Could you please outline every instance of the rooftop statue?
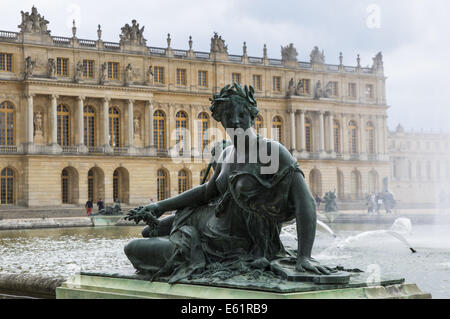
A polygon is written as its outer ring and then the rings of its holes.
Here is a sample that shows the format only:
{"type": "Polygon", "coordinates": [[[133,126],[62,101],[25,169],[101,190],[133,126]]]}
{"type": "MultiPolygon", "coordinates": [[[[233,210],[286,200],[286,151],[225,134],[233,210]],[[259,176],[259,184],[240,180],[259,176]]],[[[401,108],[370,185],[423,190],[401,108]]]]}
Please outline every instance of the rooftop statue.
{"type": "Polygon", "coordinates": [[[235,83],[223,88],[220,93],[213,96],[211,106],[212,117],[223,125],[231,139],[231,145],[218,143],[215,150],[214,173],[209,182],[169,199],[131,210],[125,218],[136,222],[145,221],[149,227],[143,232],[144,239],[136,239],[126,245],[125,254],[139,273],[150,275],[153,280],[159,279],[174,283],[185,279],[206,278],[223,278],[224,274],[236,275],[255,272],[262,273],[270,272],[274,264],[288,260],[295,271],[320,277],[330,275],[331,269],[322,265],[311,257],[317,222],[315,202],[305,181],[304,176],[296,160],[283,145],[275,141],[266,139],[256,134],[252,127],[259,112],[252,87],[241,87],[235,83]],[[296,220],[298,235],[298,249],[296,254],[285,249],[280,239],[280,233],[283,223],[296,220]],[[172,215],[160,219],[163,213],[177,211],[172,215]]]}
{"type": "Polygon", "coordinates": [[[312,64],[324,64],[325,62],[325,58],[324,51],[320,52],[319,48],[316,45],[310,55],[310,60],[312,64]]]}
{"type": "Polygon", "coordinates": [[[31,11],[31,15],[29,12],[23,13],[25,12],[21,11],[22,19],[22,23],[18,26],[23,34],[25,32],[28,33],[39,33],[50,34],[50,31],[46,29],[49,22],[49,21],[45,20],[45,18],[38,13],[37,9],[33,6],[31,11]]]}
{"type": "Polygon", "coordinates": [[[140,28],[139,24],[136,20],[132,20],[132,25],[127,24],[123,27],[121,29],[122,32],[120,36],[120,43],[125,42],[136,45],[140,45],[145,46],[147,40],[143,37],[144,29],[145,27],[140,28]]]}
{"type": "Polygon", "coordinates": [[[283,62],[284,61],[293,61],[297,62],[297,59],[298,53],[296,49],[291,42],[289,45],[285,47],[281,47],[281,53],[283,62]]]}
{"type": "Polygon", "coordinates": [[[211,40],[211,53],[219,53],[228,54],[228,48],[225,44],[225,42],[220,35],[219,37],[218,35],[215,31],[213,39],[212,37],[211,40]]]}
{"type": "Polygon", "coordinates": [[[373,59],[373,64],[372,69],[375,70],[383,70],[383,57],[382,52],[379,52],[373,59]]]}

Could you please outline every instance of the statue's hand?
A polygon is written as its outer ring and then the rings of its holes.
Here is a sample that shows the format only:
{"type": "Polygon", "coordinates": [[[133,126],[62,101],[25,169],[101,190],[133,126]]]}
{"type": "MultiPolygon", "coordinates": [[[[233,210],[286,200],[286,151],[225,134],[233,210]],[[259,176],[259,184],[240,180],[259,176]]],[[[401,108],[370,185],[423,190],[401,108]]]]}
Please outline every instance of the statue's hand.
{"type": "Polygon", "coordinates": [[[159,224],[159,220],[157,218],[158,214],[160,210],[159,206],[155,203],[144,207],[138,207],[131,210],[130,210],[125,218],[127,220],[132,220],[136,222],[137,225],[140,221],[144,221],[147,225],[151,226],[155,226],[159,224]]]}
{"type": "Polygon", "coordinates": [[[320,263],[310,257],[299,256],[297,260],[296,266],[296,270],[300,272],[312,271],[319,275],[330,275],[331,271],[331,269],[327,267],[320,265],[320,263]]]}

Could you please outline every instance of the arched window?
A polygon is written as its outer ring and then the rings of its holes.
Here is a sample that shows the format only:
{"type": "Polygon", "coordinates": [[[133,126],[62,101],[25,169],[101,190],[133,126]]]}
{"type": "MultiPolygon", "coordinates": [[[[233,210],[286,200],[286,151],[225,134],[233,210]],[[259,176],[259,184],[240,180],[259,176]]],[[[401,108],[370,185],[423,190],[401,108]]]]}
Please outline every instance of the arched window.
{"type": "Polygon", "coordinates": [[[178,174],[178,190],[179,194],[180,194],[186,191],[190,188],[189,182],[189,178],[188,174],[185,170],[181,170],[178,174]]]}
{"type": "Polygon", "coordinates": [[[322,177],[320,171],[316,169],[313,169],[310,174],[310,186],[311,192],[315,195],[322,196],[322,177]]]}
{"type": "Polygon", "coordinates": [[[186,146],[187,141],[186,140],[187,138],[188,118],[187,114],[183,111],[179,111],[176,115],[176,142],[178,146],[178,151],[180,155],[183,155],[183,152],[186,146]]]}
{"type": "Polygon", "coordinates": [[[348,128],[349,140],[349,150],[351,154],[357,154],[358,152],[357,141],[358,137],[357,130],[358,129],[356,124],[354,121],[350,121],[349,124],[348,128]]]}
{"type": "Polygon", "coordinates": [[[341,153],[341,142],[340,129],[340,125],[338,121],[336,120],[334,120],[333,127],[333,132],[334,148],[334,152],[337,153],[341,153]]]}
{"type": "Polygon", "coordinates": [[[160,201],[166,199],[167,197],[168,191],[167,193],[168,185],[168,180],[166,172],[164,170],[160,169],[157,173],[157,195],[158,201],[160,201]]]}
{"type": "Polygon", "coordinates": [[[120,147],[120,114],[119,110],[115,107],[110,107],[109,110],[109,145],[114,148],[115,147],[120,147]]]}
{"type": "Polygon", "coordinates": [[[353,171],[351,174],[351,189],[352,195],[351,193],[352,199],[356,200],[359,199],[361,191],[361,180],[360,173],[357,171],[353,171]]]}
{"type": "Polygon", "coordinates": [[[1,171],[1,188],[0,192],[1,198],[1,204],[4,205],[14,205],[15,203],[15,190],[14,192],[15,184],[15,176],[14,171],[10,168],[6,168],[1,171]]]}
{"type": "Polygon", "coordinates": [[[209,117],[207,113],[203,112],[198,115],[199,125],[199,131],[198,129],[199,135],[199,144],[201,147],[201,151],[204,152],[209,143],[208,131],[209,127],[209,117]]]}
{"type": "Polygon", "coordinates": [[[92,201],[93,201],[94,197],[94,174],[93,170],[90,170],[88,173],[88,199],[92,201]]]}
{"type": "Polygon", "coordinates": [[[119,199],[121,203],[129,203],[129,190],[130,180],[129,173],[127,169],[123,167],[119,167],[114,171],[113,176],[113,198],[115,202],[118,198],[119,199]]]}
{"type": "MultiPolygon", "coordinates": [[[[202,184],[204,178],[207,170],[206,168],[202,170],[201,169],[200,176],[200,184],[202,184]]],[[[209,182],[209,181],[212,176],[212,171],[210,170],[207,177],[206,176],[205,183],[209,182]]]]}
{"type": "Polygon", "coordinates": [[[376,171],[370,171],[369,174],[369,184],[368,182],[369,190],[369,194],[373,194],[378,192],[379,187],[378,186],[378,175],[376,171]]]}
{"type": "Polygon", "coordinates": [[[154,144],[158,151],[159,150],[165,150],[166,148],[166,119],[165,114],[161,111],[159,110],[154,112],[154,119],[153,117],[154,125],[154,144]]]}
{"type": "Polygon", "coordinates": [[[61,183],[62,202],[64,204],[69,204],[69,171],[66,169],[65,168],[62,172],[61,183]]]}
{"type": "Polygon", "coordinates": [[[276,116],[273,118],[272,125],[273,139],[281,143],[282,143],[283,137],[283,133],[282,135],[283,129],[283,123],[281,117],[277,116],[276,116]]]}
{"type": "Polygon", "coordinates": [[[8,102],[4,102],[0,104],[0,146],[13,146],[15,143],[15,129],[14,118],[15,114],[14,112],[14,108],[12,104],[8,102]]]}
{"type": "Polygon", "coordinates": [[[113,200],[116,201],[119,196],[119,179],[120,179],[119,175],[119,171],[117,170],[115,170],[113,174],[113,200]]]}
{"type": "Polygon", "coordinates": [[[305,120],[305,143],[306,151],[308,152],[312,152],[312,123],[310,119],[308,118],[306,119],[305,120]]]}
{"type": "Polygon", "coordinates": [[[374,125],[370,122],[368,123],[367,124],[366,132],[367,142],[367,148],[368,154],[372,154],[372,155],[376,153],[375,134],[375,129],[374,125]]]}
{"type": "Polygon", "coordinates": [[[94,147],[95,145],[95,111],[93,107],[91,106],[85,106],[84,109],[84,142],[87,147],[94,147]]]}
{"type": "Polygon", "coordinates": [[[62,105],[58,105],[57,110],[57,141],[60,146],[69,146],[70,144],[70,114],[68,108],[64,105],[60,104],[62,105]]]}
{"type": "Polygon", "coordinates": [[[259,115],[255,118],[255,122],[254,124],[255,130],[258,135],[260,135],[262,134],[261,130],[263,127],[263,119],[261,115],[259,115]]]}

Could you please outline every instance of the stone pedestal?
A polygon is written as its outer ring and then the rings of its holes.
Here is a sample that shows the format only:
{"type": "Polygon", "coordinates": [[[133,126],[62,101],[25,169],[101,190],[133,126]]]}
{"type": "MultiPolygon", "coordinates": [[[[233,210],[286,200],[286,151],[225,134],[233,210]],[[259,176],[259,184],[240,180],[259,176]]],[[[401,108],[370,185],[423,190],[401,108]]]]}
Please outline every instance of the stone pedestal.
{"type": "Polygon", "coordinates": [[[56,289],[56,299],[175,299],[414,299],[430,299],[431,295],[423,292],[414,284],[405,284],[403,279],[385,279],[375,286],[367,286],[364,275],[352,276],[348,284],[317,284],[310,282],[294,282],[282,280],[275,280],[271,282],[259,282],[255,280],[232,281],[208,280],[192,280],[173,285],[163,282],[150,282],[148,278],[137,275],[131,271],[127,274],[107,273],[100,274],[92,273],[83,273],[73,276],[66,282],[56,289]]]}

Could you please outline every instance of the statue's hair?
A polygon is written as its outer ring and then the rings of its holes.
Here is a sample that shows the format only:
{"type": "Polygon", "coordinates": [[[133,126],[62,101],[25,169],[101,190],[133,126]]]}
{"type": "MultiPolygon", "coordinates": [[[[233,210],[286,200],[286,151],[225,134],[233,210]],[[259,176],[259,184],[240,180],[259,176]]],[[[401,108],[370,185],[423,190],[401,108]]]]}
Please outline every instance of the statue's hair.
{"type": "Polygon", "coordinates": [[[234,94],[241,97],[246,101],[245,105],[250,114],[252,121],[256,118],[259,112],[257,105],[256,99],[254,97],[254,87],[245,85],[244,89],[237,83],[235,82],[231,85],[227,85],[221,90],[219,94],[214,94],[212,99],[210,99],[211,103],[210,110],[214,119],[220,123],[224,109],[225,102],[229,102],[231,98],[234,94]]]}

